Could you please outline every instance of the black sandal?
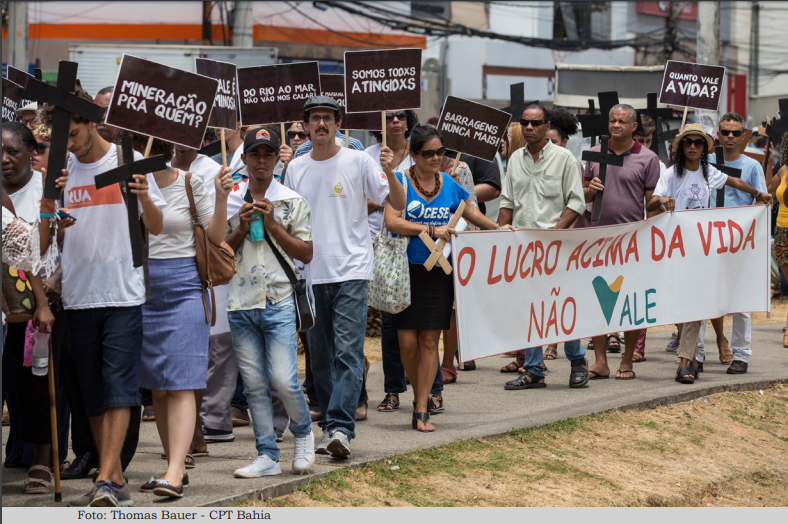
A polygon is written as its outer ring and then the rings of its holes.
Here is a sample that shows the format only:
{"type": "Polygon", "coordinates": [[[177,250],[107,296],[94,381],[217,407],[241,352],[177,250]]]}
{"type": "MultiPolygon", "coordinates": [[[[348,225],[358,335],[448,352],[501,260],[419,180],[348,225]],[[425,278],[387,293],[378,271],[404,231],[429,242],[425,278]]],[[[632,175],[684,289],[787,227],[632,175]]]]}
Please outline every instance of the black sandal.
{"type": "Polygon", "coordinates": [[[586,358],[571,361],[571,369],[569,385],[570,388],[580,388],[584,386],[588,383],[589,379],[588,363],[586,358]],[[583,367],[584,364],[587,367],[583,367]]]}
{"type": "Polygon", "coordinates": [[[607,349],[606,347],[608,353],[621,353],[621,340],[617,334],[612,334],[607,337],[607,349]]]}
{"type": "Polygon", "coordinates": [[[675,376],[675,381],[685,384],[694,384],[694,382],[698,377],[698,369],[693,366],[689,365],[680,368],[676,377],[675,376]]]}
{"type": "Polygon", "coordinates": [[[434,429],[430,430],[426,429],[419,429],[418,424],[419,420],[426,428],[426,423],[429,422],[430,416],[429,418],[429,413],[423,412],[415,413],[414,411],[412,419],[412,428],[420,432],[433,432],[434,429]]]}
{"type": "Polygon", "coordinates": [[[378,412],[382,412],[383,413],[396,411],[400,405],[399,398],[399,394],[395,393],[386,393],[386,394],[383,400],[377,407],[378,412]]]}
{"type": "Polygon", "coordinates": [[[431,393],[427,405],[429,415],[444,413],[445,409],[443,398],[432,394],[431,393]]]}
{"type": "Polygon", "coordinates": [[[195,462],[193,454],[187,453],[185,460],[185,469],[194,469],[195,467],[195,462]]]}
{"type": "Polygon", "coordinates": [[[546,388],[546,384],[543,377],[538,376],[530,372],[519,374],[521,375],[516,379],[505,383],[504,390],[516,390],[538,388],[546,388]]]}

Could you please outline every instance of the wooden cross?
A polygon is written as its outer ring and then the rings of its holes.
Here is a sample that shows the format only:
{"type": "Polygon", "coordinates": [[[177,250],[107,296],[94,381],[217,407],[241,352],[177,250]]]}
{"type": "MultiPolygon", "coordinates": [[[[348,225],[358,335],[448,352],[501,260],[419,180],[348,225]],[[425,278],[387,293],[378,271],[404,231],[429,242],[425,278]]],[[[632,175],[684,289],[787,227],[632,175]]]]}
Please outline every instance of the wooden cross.
{"type": "Polygon", "coordinates": [[[780,144],[784,133],[788,131],[788,98],[779,99],[779,108],[780,118],[774,118],[765,124],[765,133],[770,139],[773,144],[780,144]]]}
{"type": "MultiPolygon", "coordinates": [[[[637,118],[638,128],[642,130],[643,126],[641,115],[645,115],[649,116],[654,120],[655,124],[661,119],[667,120],[673,116],[673,110],[668,108],[657,108],[657,93],[647,93],[647,107],[644,109],[637,109],[637,118]]],[[[660,142],[656,136],[652,139],[651,150],[659,156],[660,152],[659,146],[660,142]]],[[[657,125],[657,134],[661,128],[657,125]]],[[[662,142],[662,147],[664,150],[664,142],[662,142]]]]}
{"type": "MultiPolygon", "coordinates": [[[[431,271],[436,263],[438,263],[441,259],[446,262],[445,266],[442,261],[440,263],[446,274],[451,274],[451,265],[449,265],[442,253],[447,241],[441,238],[434,247],[427,246],[431,251],[431,255],[424,264],[424,267],[429,271],[431,271]]],[[[466,202],[462,201],[449,221],[448,227],[455,228],[464,211],[466,206],[466,202]]],[[[420,236],[426,233],[422,232],[420,236]]],[[[428,235],[428,239],[432,242],[428,235]]]]}
{"type": "Polygon", "coordinates": [[[599,92],[598,97],[600,108],[600,115],[595,115],[595,105],[593,99],[588,99],[589,105],[588,114],[577,114],[576,116],[582,127],[582,136],[585,138],[591,137],[591,147],[596,146],[596,138],[609,134],[609,113],[613,106],[619,104],[619,97],[615,90],[610,92],[599,92]]]}
{"type": "MultiPolygon", "coordinates": [[[[733,168],[726,165],[725,164],[723,148],[720,146],[715,147],[715,155],[716,163],[708,163],[727,175],[736,178],[741,178],[741,169],[733,168]]],[[[725,191],[725,187],[717,190],[716,207],[720,208],[724,207],[725,191]]]]}
{"type": "Polygon", "coordinates": [[[754,159],[760,163],[763,163],[766,154],[761,154],[750,151],[746,151],[746,148],[749,143],[759,140],[757,139],[752,139],[752,129],[746,129],[743,135],[743,139],[739,149],[739,153],[747,156],[754,159]]]}
{"type": "Polygon", "coordinates": [[[101,189],[110,185],[118,183],[125,198],[127,210],[128,222],[132,250],[133,264],[135,268],[142,266],[144,262],[143,243],[143,230],[139,220],[138,197],[128,189],[127,183],[133,181],[133,175],[145,175],[152,172],[163,170],[167,167],[165,157],[161,155],[134,161],[131,137],[127,136],[121,142],[118,161],[118,167],[95,177],[95,184],[97,189],[101,189]]]}
{"type": "MultiPolygon", "coordinates": [[[[430,252],[433,253],[438,249],[436,245],[433,240],[426,231],[420,231],[419,237],[423,242],[430,252]]],[[[441,254],[438,258],[438,263],[442,268],[447,275],[451,273],[452,267],[448,262],[446,258],[442,254],[442,249],[441,254]]]]}
{"type": "Polygon", "coordinates": [[[510,105],[502,109],[504,111],[512,115],[513,121],[518,123],[523,117],[523,113],[527,107],[534,104],[538,105],[540,100],[525,101],[524,92],[524,83],[510,84],[510,105]]]}
{"type": "MultiPolygon", "coordinates": [[[[603,134],[600,138],[601,147],[600,152],[584,151],[581,158],[586,161],[597,162],[599,165],[598,177],[604,186],[606,178],[607,165],[612,165],[620,167],[623,166],[623,156],[608,153],[609,141],[609,136],[603,134]]],[[[593,222],[599,221],[601,215],[603,195],[604,190],[596,192],[592,217],[593,222]]]]}
{"type": "Polygon", "coordinates": [[[76,62],[60,61],[58,71],[58,78],[56,88],[36,79],[30,79],[25,90],[25,97],[39,103],[47,103],[55,106],[53,117],[48,168],[48,173],[52,176],[47,176],[44,191],[44,198],[60,198],[61,191],[56,187],[56,180],[60,175],[66,164],[68,140],[72,114],[76,114],[92,122],[99,123],[103,120],[104,108],[74,95],[76,89],[78,64],[76,62]]]}

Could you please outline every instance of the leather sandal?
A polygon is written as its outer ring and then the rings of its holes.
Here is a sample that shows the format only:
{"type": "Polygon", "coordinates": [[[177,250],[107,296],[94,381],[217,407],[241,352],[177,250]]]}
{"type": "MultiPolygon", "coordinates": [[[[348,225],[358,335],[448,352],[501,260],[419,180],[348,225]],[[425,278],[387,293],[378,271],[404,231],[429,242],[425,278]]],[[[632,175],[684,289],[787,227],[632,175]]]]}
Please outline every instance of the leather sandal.
{"type": "Polygon", "coordinates": [[[506,382],[504,389],[508,390],[535,389],[536,388],[546,388],[546,384],[543,377],[541,377],[530,372],[527,372],[520,374],[518,378],[511,381],[506,382]]]}
{"type": "Polygon", "coordinates": [[[543,357],[544,360],[556,360],[557,358],[557,344],[550,344],[544,352],[543,357]]]}
{"type": "Polygon", "coordinates": [[[694,382],[698,377],[699,373],[697,368],[691,365],[687,365],[679,369],[674,381],[686,384],[694,384],[694,382]]]}
{"type": "Polygon", "coordinates": [[[394,412],[399,408],[400,404],[399,398],[399,394],[395,393],[386,393],[386,394],[383,400],[377,407],[377,412],[387,413],[394,412]]]}
{"type": "Polygon", "coordinates": [[[718,343],[719,357],[721,364],[730,364],[733,360],[733,355],[730,348],[727,338],[723,336],[722,344],[718,343]]]}
{"type": "Polygon", "coordinates": [[[585,386],[589,380],[588,362],[586,358],[571,361],[571,369],[569,385],[570,388],[579,388],[585,386]]]}
{"type": "Polygon", "coordinates": [[[606,349],[608,353],[621,353],[621,340],[617,334],[610,334],[607,338],[607,347],[606,349]]]}
{"type": "Polygon", "coordinates": [[[500,368],[500,373],[516,373],[524,365],[524,361],[515,360],[504,366],[500,368]]]}
{"type": "Polygon", "coordinates": [[[427,407],[428,407],[428,412],[430,415],[443,413],[445,410],[444,402],[443,398],[432,394],[429,395],[427,407]]]}
{"type": "Polygon", "coordinates": [[[443,377],[442,380],[443,384],[451,384],[456,382],[458,373],[455,369],[445,368],[447,367],[440,367],[441,371],[444,371],[450,375],[451,375],[451,378],[447,378],[443,377]]]}
{"type": "Polygon", "coordinates": [[[28,473],[35,471],[44,471],[49,475],[50,479],[49,481],[42,479],[33,477],[29,477],[25,480],[24,489],[24,494],[45,494],[49,493],[52,482],[52,472],[49,467],[42,465],[33,465],[28,469],[28,473]]]}
{"type": "Polygon", "coordinates": [[[426,428],[426,423],[429,422],[430,418],[429,414],[425,412],[414,412],[412,419],[412,428],[420,432],[433,432],[435,429],[419,429],[418,424],[419,420],[426,428]]]}

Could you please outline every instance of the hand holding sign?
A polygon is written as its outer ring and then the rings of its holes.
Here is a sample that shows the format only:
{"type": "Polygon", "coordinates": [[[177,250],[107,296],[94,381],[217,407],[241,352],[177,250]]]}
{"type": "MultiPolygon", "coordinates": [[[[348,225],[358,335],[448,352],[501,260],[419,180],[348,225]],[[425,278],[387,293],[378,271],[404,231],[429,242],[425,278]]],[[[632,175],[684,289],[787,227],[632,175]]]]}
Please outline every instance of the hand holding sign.
{"type": "Polygon", "coordinates": [[[704,65],[700,64],[673,61],[669,60],[665,69],[659,102],[665,104],[684,107],[685,109],[682,121],[682,129],[686,121],[687,107],[716,111],[719,105],[722,84],[725,73],[725,67],[704,65]]]}
{"type": "Polygon", "coordinates": [[[493,161],[510,119],[510,115],[506,112],[481,104],[449,95],[446,100],[439,120],[438,127],[443,136],[443,145],[449,149],[473,156],[488,161],[493,161]]]}

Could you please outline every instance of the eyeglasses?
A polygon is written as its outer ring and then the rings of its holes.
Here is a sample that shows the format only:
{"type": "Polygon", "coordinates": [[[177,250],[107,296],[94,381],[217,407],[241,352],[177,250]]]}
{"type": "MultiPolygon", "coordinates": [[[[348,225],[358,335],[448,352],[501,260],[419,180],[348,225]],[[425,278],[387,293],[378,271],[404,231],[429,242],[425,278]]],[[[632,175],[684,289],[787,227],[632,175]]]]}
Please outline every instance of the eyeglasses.
{"type": "Polygon", "coordinates": [[[333,124],[335,121],[335,117],[332,115],[311,115],[309,121],[313,124],[318,125],[322,119],[322,121],[327,124],[333,124]]]}
{"type": "Polygon", "coordinates": [[[388,122],[392,122],[395,116],[400,121],[407,119],[407,112],[403,110],[402,111],[392,112],[387,112],[386,115],[386,121],[388,122]]]}
{"type": "Polygon", "coordinates": [[[427,149],[416,152],[424,158],[429,159],[433,158],[435,155],[440,156],[444,156],[446,152],[446,147],[441,147],[437,150],[433,149],[427,149]]]}
{"type": "Polygon", "coordinates": [[[520,125],[525,128],[526,127],[530,124],[534,128],[542,125],[547,123],[549,121],[545,120],[539,120],[521,119],[520,121],[520,125]]]}
{"type": "Polygon", "coordinates": [[[728,130],[720,129],[719,132],[721,136],[729,136],[731,135],[735,137],[741,137],[744,131],[740,130],[728,130]]]}
{"type": "Polygon", "coordinates": [[[36,152],[40,154],[42,154],[51,146],[47,143],[43,142],[42,143],[38,143],[35,147],[36,152]]]}
{"type": "Polygon", "coordinates": [[[306,134],[304,132],[296,131],[288,131],[287,134],[290,139],[293,139],[297,137],[302,140],[306,138],[306,134]]]}
{"type": "Polygon", "coordinates": [[[701,148],[706,141],[706,140],[702,138],[694,139],[694,140],[687,137],[685,137],[681,139],[681,143],[686,147],[693,145],[697,148],[701,148]]]}

